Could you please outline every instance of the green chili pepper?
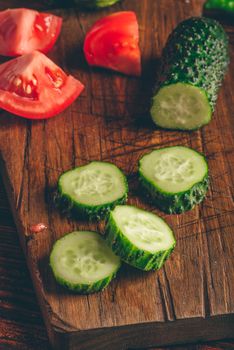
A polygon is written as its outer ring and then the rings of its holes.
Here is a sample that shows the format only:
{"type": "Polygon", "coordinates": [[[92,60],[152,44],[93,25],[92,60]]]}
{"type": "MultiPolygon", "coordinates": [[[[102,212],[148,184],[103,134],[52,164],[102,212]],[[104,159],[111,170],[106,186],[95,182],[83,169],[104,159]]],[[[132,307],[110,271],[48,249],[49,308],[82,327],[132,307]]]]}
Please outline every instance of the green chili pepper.
{"type": "Polygon", "coordinates": [[[79,6],[79,5],[86,8],[95,9],[106,7],[110,6],[120,1],[118,0],[74,0],[75,3],[79,6]]]}
{"type": "Polygon", "coordinates": [[[205,9],[210,10],[219,10],[234,14],[234,0],[207,0],[204,6],[205,9]]]}
{"type": "Polygon", "coordinates": [[[234,0],[207,0],[204,5],[204,15],[210,17],[216,18],[217,19],[225,24],[229,24],[233,25],[234,23],[234,0]]]}
{"type": "Polygon", "coordinates": [[[107,7],[112,5],[120,1],[121,0],[43,0],[44,3],[48,5],[55,5],[65,7],[77,6],[83,8],[91,9],[95,9],[107,7]]]}

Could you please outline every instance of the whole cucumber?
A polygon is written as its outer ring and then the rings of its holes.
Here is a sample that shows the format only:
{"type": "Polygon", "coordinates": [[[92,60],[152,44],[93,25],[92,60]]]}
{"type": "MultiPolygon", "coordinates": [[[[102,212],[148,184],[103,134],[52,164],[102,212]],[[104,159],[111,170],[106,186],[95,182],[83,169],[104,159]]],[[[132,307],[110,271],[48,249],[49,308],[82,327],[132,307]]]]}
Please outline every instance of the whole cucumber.
{"type": "Polygon", "coordinates": [[[191,130],[196,129],[208,123],[214,110],[219,90],[229,62],[228,45],[228,38],[222,26],[216,21],[212,19],[203,17],[194,17],[181,22],[169,37],[162,56],[162,65],[160,73],[160,79],[157,84],[155,94],[152,101],[151,115],[154,122],[161,127],[171,129],[191,130]]]}

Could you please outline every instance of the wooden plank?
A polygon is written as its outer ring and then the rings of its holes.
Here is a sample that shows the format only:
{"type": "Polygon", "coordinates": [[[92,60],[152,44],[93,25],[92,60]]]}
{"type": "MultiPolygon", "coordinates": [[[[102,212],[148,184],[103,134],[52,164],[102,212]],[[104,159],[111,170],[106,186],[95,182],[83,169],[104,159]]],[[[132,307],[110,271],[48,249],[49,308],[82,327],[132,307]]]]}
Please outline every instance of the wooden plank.
{"type": "MultiPolygon", "coordinates": [[[[126,0],[122,3],[105,11],[84,14],[72,9],[55,11],[65,17],[62,34],[50,55],[53,60],[81,80],[86,86],[85,92],[69,109],[56,118],[45,121],[31,122],[1,112],[0,147],[2,158],[2,170],[20,236],[51,341],[57,348],[100,349],[115,349],[135,348],[206,339],[216,339],[233,335],[234,302],[232,296],[234,283],[233,204],[233,113],[232,109],[233,95],[233,60],[220,95],[217,111],[211,123],[201,130],[192,133],[163,131],[155,129],[149,119],[147,111],[161,50],[170,31],[183,19],[201,13],[202,1],[174,1],[126,0]],[[104,292],[89,296],[75,296],[64,290],[55,283],[48,265],[48,258],[53,242],[67,232],[77,229],[93,229],[103,232],[103,223],[93,224],[75,221],[61,216],[54,207],[48,195],[55,188],[58,177],[61,172],[94,159],[113,161],[127,173],[130,184],[130,203],[149,209],[163,216],[174,228],[178,243],[173,256],[159,272],[147,274],[125,266],[117,278],[104,292]],[[190,212],[176,216],[164,215],[138,197],[136,189],[136,166],[138,158],[150,149],[175,144],[187,145],[205,153],[209,160],[211,175],[211,187],[206,200],[203,204],[190,212]],[[135,9],[139,20],[143,66],[143,75],[141,79],[125,77],[115,73],[88,68],[82,55],[82,43],[87,30],[96,19],[119,9],[135,9]],[[34,238],[29,232],[29,226],[43,221],[49,229],[34,238]]],[[[232,28],[227,26],[232,43],[231,48],[232,59],[234,54],[232,28]]]]}
{"type": "MultiPolygon", "coordinates": [[[[7,202],[5,192],[0,178],[0,247],[0,316],[0,348],[6,350],[18,349],[23,350],[50,350],[45,328],[43,326],[40,311],[36,302],[30,278],[21,249],[19,249],[19,243],[16,234],[16,230],[13,221],[9,206],[7,202]]],[[[187,345],[174,348],[173,350],[234,350],[234,341],[223,341],[218,343],[214,343],[209,345],[187,345]]]]}

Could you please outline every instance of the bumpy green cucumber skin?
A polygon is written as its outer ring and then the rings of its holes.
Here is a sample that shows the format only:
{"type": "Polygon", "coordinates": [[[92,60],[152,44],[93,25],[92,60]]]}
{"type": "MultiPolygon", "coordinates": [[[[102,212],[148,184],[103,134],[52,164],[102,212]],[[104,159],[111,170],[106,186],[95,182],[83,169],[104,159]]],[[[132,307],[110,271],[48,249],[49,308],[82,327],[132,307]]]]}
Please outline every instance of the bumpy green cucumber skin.
{"type": "Polygon", "coordinates": [[[128,191],[129,191],[127,179],[121,170],[119,169],[122,172],[125,185],[125,192],[123,196],[112,202],[101,205],[91,206],[83,204],[76,202],[67,194],[63,193],[61,182],[61,177],[72,170],[69,170],[61,175],[58,182],[58,192],[56,198],[57,205],[61,211],[67,214],[70,213],[76,217],[83,219],[87,219],[91,221],[105,219],[108,215],[111,210],[117,205],[125,204],[128,198],[128,191]]]}
{"type": "Polygon", "coordinates": [[[99,281],[92,284],[93,285],[83,284],[74,284],[70,283],[54,273],[53,267],[50,263],[50,265],[53,271],[53,274],[57,282],[61,285],[76,293],[81,294],[90,294],[95,293],[101,291],[106,288],[109,284],[116,276],[118,270],[120,266],[118,268],[113,274],[99,281]]]}
{"type": "Polygon", "coordinates": [[[146,180],[144,176],[140,171],[140,182],[142,186],[147,192],[153,204],[157,206],[161,210],[166,213],[171,214],[180,214],[184,212],[188,211],[194,208],[195,206],[203,201],[206,195],[209,185],[209,179],[208,175],[200,182],[196,184],[189,190],[185,192],[181,192],[176,194],[170,194],[164,193],[159,190],[156,190],[155,186],[148,180],[146,180]]]}
{"type": "MultiPolygon", "coordinates": [[[[229,62],[228,45],[228,38],[222,26],[216,21],[212,19],[203,17],[193,17],[181,22],[170,35],[162,55],[162,63],[159,75],[159,80],[155,89],[154,97],[156,96],[159,90],[164,87],[172,84],[181,83],[190,84],[199,88],[206,93],[212,111],[214,111],[219,89],[225,74],[229,62]]],[[[201,123],[198,127],[205,125],[201,123]]]]}
{"type": "Polygon", "coordinates": [[[160,269],[169,257],[173,251],[177,242],[175,240],[173,247],[165,251],[158,252],[154,254],[143,250],[138,248],[132,243],[123,234],[119,229],[113,217],[112,213],[110,213],[106,226],[105,231],[105,239],[108,245],[116,255],[120,257],[123,261],[132,266],[145,271],[156,270],[160,269]]]}
{"type": "Polygon", "coordinates": [[[121,199],[120,198],[115,201],[101,205],[94,206],[90,206],[74,202],[72,198],[66,194],[63,194],[62,191],[60,184],[58,187],[59,191],[59,200],[61,209],[67,213],[69,213],[69,212],[76,217],[82,219],[87,219],[91,221],[96,220],[100,220],[106,218],[111,210],[115,208],[114,207],[118,205],[125,204],[127,200],[128,196],[126,192],[121,199]]]}
{"type": "MultiPolygon", "coordinates": [[[[208,164],[207,167],[207,171],[205,175],[201,181],[193,185],[189,190],[181,192],[176,193],[168,193],[163,191],[158,187],[149,179],[144,175],[141,166],[141,158],[139,161],[138,167],[139,181],[142,188],[146,191],[146,195],[152,202],[157,207],[162,211],[169,214],[180,214],[187,211],[192,210],[195,206],[203,201],[205,197],[209,187],[209,181],[208,164]]],[[[203,156],[206,163],[207,164],[206,158],[201,153],[196,152],[203,156]]]]}

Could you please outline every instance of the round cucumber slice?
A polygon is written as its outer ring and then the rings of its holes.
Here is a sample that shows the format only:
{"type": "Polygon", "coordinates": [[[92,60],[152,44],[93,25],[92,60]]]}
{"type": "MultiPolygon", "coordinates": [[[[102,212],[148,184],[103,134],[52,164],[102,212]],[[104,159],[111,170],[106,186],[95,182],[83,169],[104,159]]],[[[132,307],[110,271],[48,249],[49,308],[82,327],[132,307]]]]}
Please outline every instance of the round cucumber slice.
{"type": "Polygon", "coordinates": [[[196,129],[206,124],[211,120],[212,112],[206,93],[200,88],[184,83],[176,83],[161,88],[158,93],[154,96],[151,111],[151,115],[154,123],[163,128],[190,130],[196,129]]]}
{"type": "Polygon", "coordinates": [[[113,164],[105,162],[93,161],[87,165],[78,167],[65,173],[60,176],[58,184],[58,188],[60,195],[68,201],[68,207],[71,207],[83,217],[95,218],[98,219],[103,217],[117,204],[122,204],[127,200],[128,186],[126,178],[120,169],[113,164]]]}
{"type": "Polygon", "coordinates": [[[141,183],[155,203],[159,208],[167,213],[181,213],[191,209],[197,204],[201,202],[204,198],[208,189],[208,165],[204,156],[193,149],[181,146],[174,146],[151,151],[152,152],[142,157],[139,162],[139,177],[141,183]]]}
{"type": "Polygon", "coordinates": [[[146,271],[159,269],[170,255],[174,248],[176,242],[172,231],[165,221],[156,215],[133,206],[122,206],[118,206],[111,212],[107,223],[105,236],[107,243],[115,253],[117,255],[125,262],[135,267],[146,271]]]}
{"type": "Polygon", "coordinates": [[[120,260],[111,250],[106,244],[106,243],[97,232],[82,231],[77,231],[68,234],[55,242],[50,257],[50,265],[56,280],[64,286],[78,293],[86,294],[100,291],[106,287],[115,276],[121,264],[120,260]]]}

